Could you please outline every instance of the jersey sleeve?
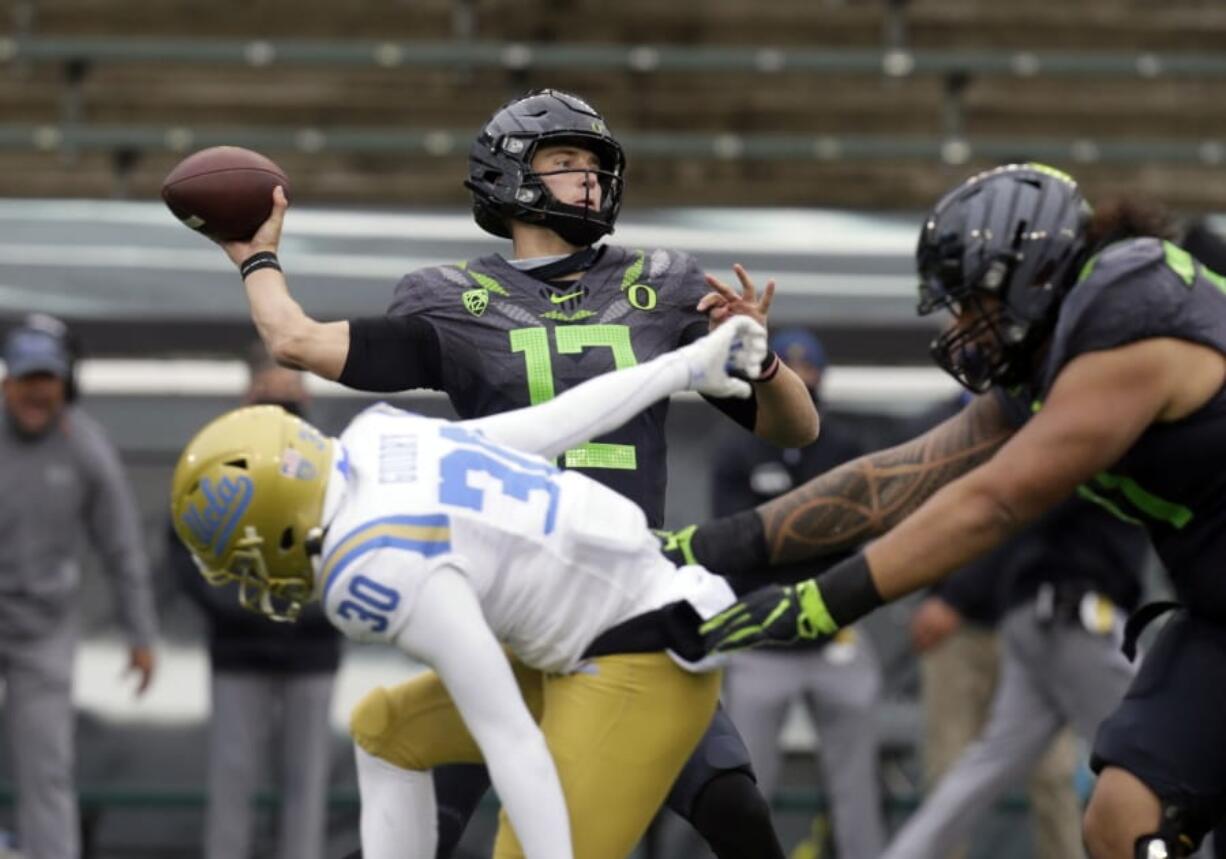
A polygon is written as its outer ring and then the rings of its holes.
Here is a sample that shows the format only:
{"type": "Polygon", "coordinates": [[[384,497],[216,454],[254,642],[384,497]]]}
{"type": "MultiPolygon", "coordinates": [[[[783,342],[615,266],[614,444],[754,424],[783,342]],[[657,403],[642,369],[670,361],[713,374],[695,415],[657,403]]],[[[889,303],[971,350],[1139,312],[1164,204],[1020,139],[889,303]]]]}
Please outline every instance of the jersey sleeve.
{"type": "Polygon", "coordinates": [[[437,331],[428,318],[420,316],[388,316],[350,319],[350,347],[339,381],[345,386],[359,390],[375,392],[393,392],[421,388],[442,389],[442,362],[440,342],[437,331]]]}
{"type": "Polygon", "coordinates": [[[103,569],[111,579],[121,620],[132,643],[138,646],[150,646],[158,633],[152,576],[139,509],[134,491],[120,460],[118,452],[99,424],[86,414],[74,408],[70,413],[74,450],[90,483],[85,512],[88,529],[103,561],[103,569]]]}
{"type": "Polygon", "coordinates": [[[321,564],[320,577],[323,582],[322,602],[329,621],[348,638],[363,643],[393,643],[408,622],[422,586],[433,572],[445,564],[463,568],[458,559],[451,553],[450,532],[445,516],[397,516],[372,520],[350,531],[329,549],[321,564]]]}
{"type": "Polygon", "coordinates": [[[711,291],[706,282],[704,273],[694,255],[674,250],[654,250],[644,256],[644,276],[647,281],[666,284],[660,291],[660,299],[676,317],[676,329],[680,334],[678,345],[689,342],[706,333],[707,325],[706,316],[697,310],[697,305],[704,295],[711,291]]]}

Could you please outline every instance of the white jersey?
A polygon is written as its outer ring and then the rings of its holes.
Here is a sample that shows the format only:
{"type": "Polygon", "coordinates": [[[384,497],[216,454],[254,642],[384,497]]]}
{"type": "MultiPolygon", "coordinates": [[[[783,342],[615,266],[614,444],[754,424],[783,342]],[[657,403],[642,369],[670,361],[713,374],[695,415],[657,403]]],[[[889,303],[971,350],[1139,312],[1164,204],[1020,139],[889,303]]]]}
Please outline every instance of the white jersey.
{"type": "Polygon", "coordinates": [[[560,471],[544,459],[492,443],[471,428],[378,405],[360,414],[340,437],[344,491],[324,541],[320,571],[323,604],[330,620],[351,639],[391,642],[411,618],[415,596],[431,572],[444,564],[457,567],[470,580],[492,632],[526,665],[548,672],[572,671],[595,636],[629,618],[678,599],[690,598],[704,616],[734,599],[725,581],[697,567],[675,568],[660,552],[642,511],[635,504],[578,472],[560,471]]]}

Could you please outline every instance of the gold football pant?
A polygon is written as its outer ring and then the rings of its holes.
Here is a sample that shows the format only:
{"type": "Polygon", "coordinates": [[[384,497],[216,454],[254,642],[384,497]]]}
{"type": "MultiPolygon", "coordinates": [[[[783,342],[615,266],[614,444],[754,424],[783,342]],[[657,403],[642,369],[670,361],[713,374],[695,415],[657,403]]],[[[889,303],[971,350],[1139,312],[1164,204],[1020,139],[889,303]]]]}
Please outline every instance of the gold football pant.
{"type": "MultiPolygon", "coordinates": [[[[575,859],[624,859],[638,842],[713,717],[719,694],[720,672],[693,674],[682,670],[664,653],[603,656],[586,663],[583,671],[565,675],[545,674],[511,660],[517,682],[531,712],[541,728],[558,772],[569,813],[575,859]]],[[[439,678],[431,671],[398,686],[373,690],[353,710],[350,728],[355,741],[366,751],[404,769],[427,770],[444,763],[482,763],[481,754],[439,678]]],[[[494,852],[495,859],[516,859],[524,855],[503,811],[494,852]]]]}

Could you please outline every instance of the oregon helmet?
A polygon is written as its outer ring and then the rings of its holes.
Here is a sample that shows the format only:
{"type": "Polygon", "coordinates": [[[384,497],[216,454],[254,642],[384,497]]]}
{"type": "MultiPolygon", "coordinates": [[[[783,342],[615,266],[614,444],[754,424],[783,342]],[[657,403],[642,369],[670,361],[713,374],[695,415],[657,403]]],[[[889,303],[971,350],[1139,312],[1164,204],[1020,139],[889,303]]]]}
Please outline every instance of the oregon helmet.
{"type": "Polygon", "coordinates": [[[205,578],[214,586],[238,580],[242,605],[278,620],[293,620],[313,594],[314,576],[310,549],[320,538],[324,496],[333,456],[333,441],[306,422],[275,405],[240,408],[212,421],[191,440],[178,461],[172,481],[171,504],[174,529],[196,560],[205,578]]]}
{"type": "Polygon", "coordinates": [[[1028,377],[1035,352],[1054,325],[1059,306],[1074,281],[1087,249],[1086,229],[1091,211],[1073,179],[1057,169],[1034,163],[1006,165],[975,175],[944,196],[927,216],[917,246],[917,266],[920,279],[918,311],[922,316],[939,309],[973,313],[971,325],[956,325],[932,342],[931,353],[935,362],[971,391],[981,392],[994,384],[1016,384],[1028,377]]]}
{"type": "Polygon", "coordinates": [[[602,116],[582,99],[556,89],[536,90],[503,105],[486,124],[470,149],[469,175],[464,184],[472,192],[475,221],[487,232],[503,238],[511,237],[508,218],[545,226],[573,245],[586,247],[612,231],[622,203],[625,157],[621,146],[608,130],[602,116]],[[595,154],[601,167],[595,172],[602,192],[599,209],[561,204],[551,193],[540,175],[531,168],[534,155],[544,146],[570,144],[595,154]]]}

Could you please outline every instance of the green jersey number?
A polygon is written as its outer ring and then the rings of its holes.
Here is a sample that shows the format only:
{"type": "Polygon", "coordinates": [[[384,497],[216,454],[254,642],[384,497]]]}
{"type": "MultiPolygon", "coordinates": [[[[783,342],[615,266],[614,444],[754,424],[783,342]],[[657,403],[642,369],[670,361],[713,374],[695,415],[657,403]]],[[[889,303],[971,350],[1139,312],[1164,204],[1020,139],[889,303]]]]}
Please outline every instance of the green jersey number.
{"type": "MultiPolygon", "coordinates": [[[[588,348],[607,348],[611,350],[616,370],[636,366],[637,360],[633,351],[628,327],[624,325],[563,325],[552,328],[558,355],[577,354],[588,348]]],[[[509,331],[511,351],[524,354],[530,401],[533,405],[553,399],[555,392],[549,328],[531,327],[509,331]]],[[[565,452],[565,465],[569,467],[633,469],[637,467],[635,446],[631,445],[589,442],[565,452]]]]}

